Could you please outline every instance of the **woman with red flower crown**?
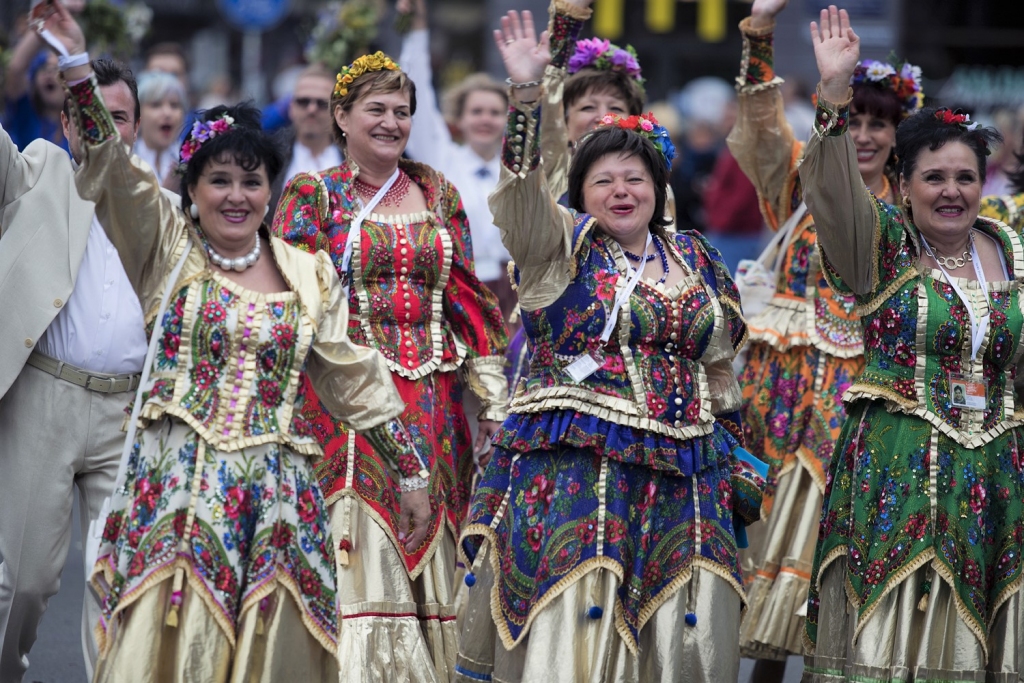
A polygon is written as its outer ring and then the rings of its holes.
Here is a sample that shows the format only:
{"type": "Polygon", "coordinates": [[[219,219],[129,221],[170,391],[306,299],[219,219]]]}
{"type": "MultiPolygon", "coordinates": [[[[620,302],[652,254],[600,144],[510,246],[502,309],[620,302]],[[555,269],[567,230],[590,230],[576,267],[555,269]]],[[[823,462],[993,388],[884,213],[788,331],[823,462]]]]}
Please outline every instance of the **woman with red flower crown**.
{"type": "Polygon", "coordinates": [[[416,683],[449,681],[456,659],[453,579],[456,569],[455,541],[466,512],[473,469],[473,443],[462,400],[464,388],[473,392],[481,404],[476,449],[484,463],[490,452],[490,438],[506,415],[507,384],[502,371],[507,336],[496,297],[477,279],[467,217],[457,189],[432,167],[402,159],[416,108],[415,84],[388,56],[378,53],[361,57],[340,71],[331,101],[335,132],[346,153],[346,163],[322,172],[295,176],[282,195],[273,231],[302,250],[327,252],[339,274],[352,286],[348,295],[352,339],[381,351],[407,408],[401,416],[424,460],[405,459],[392,466],[375,446],[335,419],[310,390],[302,413],[309,418],[326,453],[316,472],[330,508],[337,553],[342,626],[339,647],[343,681],[362,683],[400,679],[416,683]],[[402,517],[406,508],[415,511],[411,532],[402,517]]]}
{"type": "Polygon", "coordinates": [[[470,568],[464,579],[469,591],[461,618],[456,681],[680,681],[737,680],[738,636],[743,597],[737,551],[743,524],[756,518],[760,503],[759,464],[741,449],[737,437],[739,392],[730,362],[745,333],[737,292],[718,252],[697,233],[670,234],[665,228],[666,182],[673,154],[666,132],[650,115],[624,118],[609,115],[579,141],[568,172],[569,210],[549,193],[538,141],[543,90],[536,83],[550,61],[544,38],[538,43],[530,14],[510,13],[495,38],[513,83],[535,83],[514,89],[502,157],[502,179],[489,201],[504,242],[515,259],[524,326],[533,352],[528,376],[512,400],[492,458],[479,484],[460,546],[470,568]]]}
{"type": "Polygon", "coordinates": [[[398,418],[404,407],[381,354],[348,339],[348,309],[341,284],[326,254],[308,255],[270,236],[264,222],[271,194],[270,179],[282,169],[282,154],[260,127],[259,111],[247,104],[209,109],[194,125],[181,151],[182,208],[168,202],[150,168],[131,158],[96,87],[80,28],[61,5],[45,26],[72,56],[62,58],[71,114],[82,150],[83,164],[75,178],[80,194],[92,201],[142,303],[153,340],[133,414],[137,428],[111,496],[91,580],[102,600],[102,618],[96,629],[100,652],[94,680],[100,683],[336,681],[338,624],[335,564],[327,507],[316,481],[312,460],[323,453],[302,408],[302,370],[330,410],[371,439],[395,461],[414,456],[412,443],[398,418]]]}
{"type": "Polygon", "coordinates": [[[863,184],[858,167],[858,148],[848,130],[851,118],[849,81],[855,71],[861,45],[846,13],[831,5],[810,28],[821,80],[814,129],[799,170],[807,205],[815,217],[823,270],[832,289],[855,298],[864,332],[865,367],[845,395],[847,414],[829,467],[807,605],[804,681],[1019,681],[1024,673],[1024,642],[1021,638],[1024,592],[1024,422],[1019,381],[1024,350],[1024,239],[1006,224],[979,216],[989,148],[1000,134],[948,109],[918,111],[900,124],[895,137],[901,209],[879,200],[863,184]]]}
{"type": "MultiPolygon", "coordinates": [[[[846,415],[841,398],[864,365],[862,335],[853,297],[833,291],[825,282],[816,245],[815,219],[802,205],[802,189],[797,170],[805,147],[786,122],[779,79],[773,70],[773,33],[776,16],[785,8],[788,0],[754,0],[750,16],[739,24],[745,45],[738,83],[739,107],[737,122],[727,141],[731,152],[757,189],[766,221],[776,231],[779,253],[774,294],[763,311],[749,317],[750,347],[740,378],[743,395],[743,422],[749,450],[770,465],[762,507],[764,525],[751,535],[752,545],[747,568],[749,608],[740,634],[743,656],[759,659],[753,675],[757,683],[783,679],[786,657],[802,653],[803,616],[826,476],[835,441],[846,415]]],[[[853,73],[850,136],[856,145],[860,180],[883,202],[898,203],[892,172],[897,125],[922,104],[919,70],[912,66],[863,60],[853,73]]]]}

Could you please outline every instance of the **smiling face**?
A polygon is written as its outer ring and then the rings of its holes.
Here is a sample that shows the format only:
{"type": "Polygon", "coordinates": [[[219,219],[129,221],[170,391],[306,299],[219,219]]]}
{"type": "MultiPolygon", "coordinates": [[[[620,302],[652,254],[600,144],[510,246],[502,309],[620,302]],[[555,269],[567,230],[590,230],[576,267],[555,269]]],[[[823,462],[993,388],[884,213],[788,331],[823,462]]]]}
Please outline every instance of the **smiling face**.
{"type": "Polygon", "coordinates": [[[170,147],[177,138],[184,120],[184,106],[180,99],[174,94],[167,94],[160,98],[144,102],[141,107],[140,132],[143,140],[149,148],[158,151],[162,151],[170,147]]]}
{"type": "Polygon", "coordinates": [[[867,181],[880,177],[895,145],[896,135],[896,127],[890,120],[868,113],[862,113],[851,110],[849,133],[856,146],[858,166],[862,177],[867,181]]]}
{"type": "Polygon", "coordinates": [[[265,166],[261,165],[252,171],[247,171],[230,156],[226,155],[208,161],[195,185],[188,187],[189,194],[199,211],[199,223],[203,232],[218,251],[246,251],[252,247],[254,237],[264,217],[266,208],[270,199],[271,189],[265,166]]]}
{"type": "Polygon", "coordinates": [[[485,90],[475,90],[466,95],[461,115],[457,122],[457,126],[466,144],[475,149],[499,144],[503,136],[506,119],[507,104],[504,98],[496,92],[485,90]]]}
{"type": "Polygon", "coordinates": [[[570,142],[576,142],[585,134],[596,127],[604,115],[610,113],[624,116],[628,115],[628,104],[614,88],[597,89],[592,87],[581,97],[572,102],[567,109],[567,130],[570,142]]]}
{"type": "Polygon", "coordinates": [[[394,168],[405,149],[411,126],[411,109],[409,94],[401,89],[393,92],[370,92],[352,104],[349,112],[339,107],[335,110],[335,121],[345,136],[347,153],[360,165],[372,164],[384,168],[394,168]]]}
{"type": "Polygon", "coordinates": [[[924,147],[919,153],[909,178],[901,177],[901,192],[909,198],[914,222],[926,236],[951,242],[965,235],[977,218],[979,212],[982,189],[977,157],[971,148],[959,141],[951,141],[934,151],[924,147]]]}
{"type": "Polygon", "coordinates": [[[583,203],[585,212],[595,217],[602,230],[628,249],[645,239],[653,216],[656,201],[654,183],[648,169],[640,157],[617,153],[610,153],[600,158],[592,164],[583,181],[583,203]]]}

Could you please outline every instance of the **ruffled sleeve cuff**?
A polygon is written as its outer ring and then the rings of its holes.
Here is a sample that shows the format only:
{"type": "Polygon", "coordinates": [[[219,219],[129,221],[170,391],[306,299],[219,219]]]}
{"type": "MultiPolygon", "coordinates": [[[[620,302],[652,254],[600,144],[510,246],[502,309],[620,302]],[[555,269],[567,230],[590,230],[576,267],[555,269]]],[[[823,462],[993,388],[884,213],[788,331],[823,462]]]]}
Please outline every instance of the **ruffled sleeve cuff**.
{"type": "Polygon", "coordinates": [[[559,69],[565,69],[575,49],[575,44],[582,30],[584,23],[592,16],[592,10],[588,8],[581,8],[561,0],[553,0],[550,7],[549,35],[551,59],[551,65],[559,69]]]}
{"type": "Polygon", "coordinates": [[[467,359],[464,365],[465,371],[465,381],[469,388],[478,399],[482,406],[477,419],[503,422],[507,416],[508,385],[504,370],[506,362],[504,356],[484,356],[467,359]]]}
{"type": "Polygon", "coordinates": [[[756,29],[751,26],[751,17],[746,17],[739,25],[744,40],[740,72],[736,80],[737,90],[742,94],[752,93],[771,87],[776,87],[784,81],[774,73],[774,48],[773,43],[775,24],[764,28],[756,29]]]}
{"type": "Polygon", "coordinates": [[[741,447],[737,447],[732,454],[732,464],[731,481],[733,492],[733,507],[734,517],[748,525],[760,520],[760,513],[768,468],[766,464],[741,447]]]}
{"type": "Polygon", "coordinates": [[[813,128],[815,135],[820,139],[827,137],[838,137],[843,135],[847,132],[849,123],[849,112],[853,94],[852,88],[849,89],[847,98],[844,102],[836,104],[828,101],[821,95],[820,83],[817,90],[817,106],[813,128]]]}

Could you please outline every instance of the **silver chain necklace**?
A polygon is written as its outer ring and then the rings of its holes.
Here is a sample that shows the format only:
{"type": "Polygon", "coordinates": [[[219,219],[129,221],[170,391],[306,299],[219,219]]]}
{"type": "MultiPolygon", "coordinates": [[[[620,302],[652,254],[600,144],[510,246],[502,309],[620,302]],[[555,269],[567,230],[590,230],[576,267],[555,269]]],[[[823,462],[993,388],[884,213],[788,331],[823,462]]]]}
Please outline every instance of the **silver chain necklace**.
{"type": "Polygon", "coordinates": [[[964,251],[961,256],[952,256],[944,257],[938,256],[929,246],[928,253],[941,267],[951,270],[965,266],[969,262],[973,262],[973,249],[974,237],[973,229],[970,230],[969,235],[968,249],[964,251]]]}

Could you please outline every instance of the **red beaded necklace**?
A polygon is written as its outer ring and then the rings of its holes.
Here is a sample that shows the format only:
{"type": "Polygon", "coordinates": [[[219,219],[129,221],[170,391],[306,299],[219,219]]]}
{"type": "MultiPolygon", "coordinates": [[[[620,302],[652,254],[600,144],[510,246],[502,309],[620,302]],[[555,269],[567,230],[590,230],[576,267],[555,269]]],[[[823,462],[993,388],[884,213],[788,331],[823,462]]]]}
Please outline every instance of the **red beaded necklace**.
{"type": "MultiPolygon", "coordinates": [[[[411,180],[408,174],[404,170],[398,169],[399,176],[391,187],[384,195],[379,204],[381,206],[388,206],[395,207],[399,206],[408,194],[410,189],[411,180]]],[[[364,201],[368,201],[372,199],[380,189],[380,186],[373,186],[363,181],[357,177],[354,181],[353,185],[356,192],[364,201]]]]}

